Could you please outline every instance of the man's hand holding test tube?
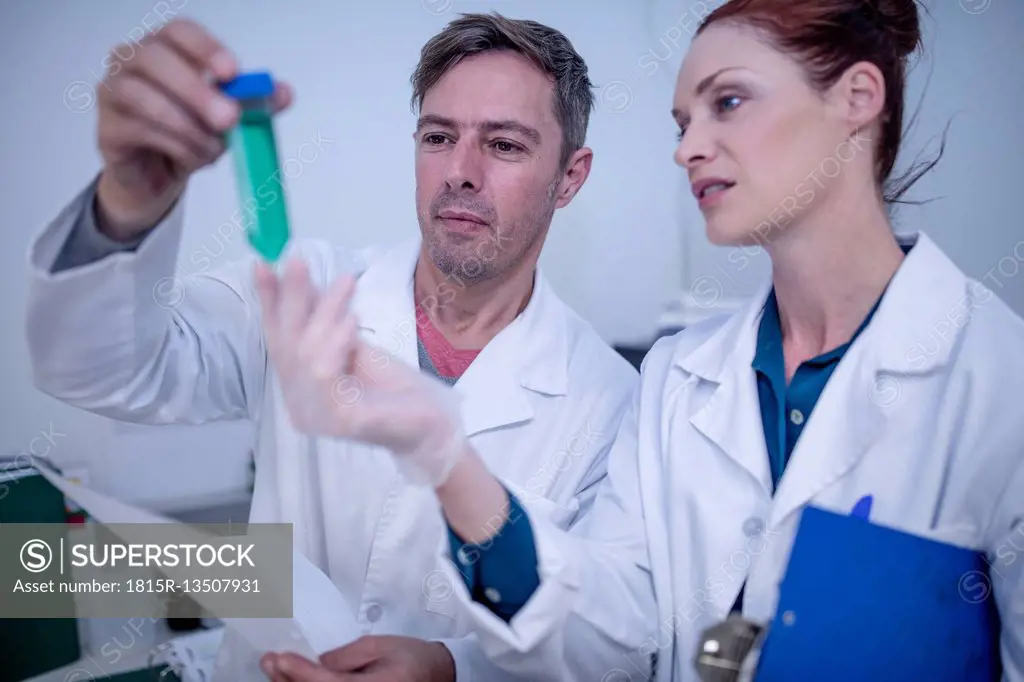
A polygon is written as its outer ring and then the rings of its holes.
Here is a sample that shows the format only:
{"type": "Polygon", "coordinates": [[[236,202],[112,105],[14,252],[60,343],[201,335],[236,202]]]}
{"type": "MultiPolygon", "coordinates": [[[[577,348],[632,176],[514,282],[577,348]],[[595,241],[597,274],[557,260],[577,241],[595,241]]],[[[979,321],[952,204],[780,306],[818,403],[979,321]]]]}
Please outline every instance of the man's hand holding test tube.
{"type": "MultiPolygon", "coordinates": [[[[239,79],[239,67],[231,52],[199,25],[186,20],[175,20],[131,51],[128,59],[118,59],[116,50],[104,88],[98,88],[99,118],[99,149],[105,165],[97,186],[97,215],[102,233],[119,242],[136,241],[159,223],[181,196],[192,173],[217,161],[231,143],[234,147],[245,201],[247,191],[259,189],[261,183],[279,181],[274,169],[267,170],[267,163],[276,164],[276,153],[269,155],[274,140],[268,117],[290,106],[294,95],[286,82],[270,82],[267,76],[239,79]],[[254,181],[262,173],[268,176],[254,181]]],[[[279,236],[260,243],[262,225],[257,223],[250,236],[265,258],[273,259],[284,245],[279,236]]],[[[284,197],[279,191],[274,208],[258,211],[257,220],[269,218],[277,230],[284,213],[284,197]]]]}
{"type": "MultiPolygon", "coordinates": [[[[216,162],[229,147],[233,153],[242,209],[246,212],[248,240],[264,261],[254,273],[262,304],[271,312],[282,299],[290,303],[295,297],[294,276],[280,281],[269,266],[278,260],[288,241],[289,229],[272,117],[292,104],[292,88],[264,73],[241,73],[232,53],[200,26],[188,20],[174,20],[149,37],[130,57],[112,64],[99,97],[99,147],[104,163],[97,187],[95,211],[99,230],[111,239],[127,244],[139,242],[165,218],[182,196],[191,174],[216,162]]],[[[309,345],[302,339],[280,334],[273,314],[266,324],[272,359],[288,387],[289,410],[293,419],[310,420],[305,427],[339,436],[358,436],[371,440],[382,437],[375,425],[392,417],[396,409],[408,417],[394,401],[434,389],[434,382],[410,369],[392,364],[390,373],[376,366],[374,379],[382,388],[360,403],[358,413],[339,414],[321,409],[340,405],[310,383],[316,363],[308,364],[296,352],[309,345]]],[[[461,450],[460,436],[445,429],[457,423],[449,414],[454,408],[436,399],[420,402],[431,408],[422,415],[447,447],[431,448],[447,456],[418,456],[419,438],[409,444],[387,441],[395,452],[409,452],[401,462],[410,477],[433,481],[448,474],[461,450]]],[[[407,668],[417,671],[429,660],[429,670],[454,678],[451,656],[441,645],[407,637],[393,637],[382,643],[361,640],[378,652],[372,666],[384,676],[407,668]]],[[[365,655],[360,647],[334,651],[318,663],[301,661],[317,675],[332,675],[350,665],[343,656],[365,655]]],[[[344,308],[355,282],[343,278],[325,297],[344,308]]],[[[264,663],[272,668],[280,655],[286,661],[298,660],[288,651],[268,653],[264,663]]],[[[346,325],[325,340],[346,338],[346,325]]],[[[286,677],[275,668],[268,675],[276,682],[286,677]]],[[[284,271],[294,275],[295,263],[284,271]]],[[[305,668],[295,671],[304,679],[305,668]]],[[[419,422],[410,418],[410,429],[419,422]]]]}

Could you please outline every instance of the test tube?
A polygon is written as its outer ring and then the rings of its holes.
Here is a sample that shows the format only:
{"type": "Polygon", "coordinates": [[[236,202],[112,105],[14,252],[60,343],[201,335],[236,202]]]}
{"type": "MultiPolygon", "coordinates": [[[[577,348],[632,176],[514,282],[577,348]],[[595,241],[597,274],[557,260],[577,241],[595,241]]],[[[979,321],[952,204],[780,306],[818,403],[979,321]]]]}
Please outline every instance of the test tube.
{"type": "Polygon", "coordinates": [[[284,189],[272,116],[271,99],[274,89],[274,81],[270,74],[265,72],[244,73],[220,86],[221,92],[239,102],[241,109],[240,121],[228,134],[228,143],[233,157],[248,240],[254,249],[267,261],[274,262],[279,258],[289,240],[289,228],[284,189]]]}

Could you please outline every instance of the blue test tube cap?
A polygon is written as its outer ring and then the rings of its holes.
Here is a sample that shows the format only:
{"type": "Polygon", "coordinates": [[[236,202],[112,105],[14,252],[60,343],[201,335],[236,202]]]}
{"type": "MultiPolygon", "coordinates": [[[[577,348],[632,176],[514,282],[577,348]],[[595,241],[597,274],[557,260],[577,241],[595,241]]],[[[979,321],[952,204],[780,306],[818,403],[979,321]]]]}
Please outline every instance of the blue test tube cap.
{"type": "Polygon", "coordinates": [[[229,97],[239,100],[259,99],[269,97],[274,93],[274,80],[269,72],[250,72],[241,74],[229,81],[220,84],[220,90],[229,97]]]}

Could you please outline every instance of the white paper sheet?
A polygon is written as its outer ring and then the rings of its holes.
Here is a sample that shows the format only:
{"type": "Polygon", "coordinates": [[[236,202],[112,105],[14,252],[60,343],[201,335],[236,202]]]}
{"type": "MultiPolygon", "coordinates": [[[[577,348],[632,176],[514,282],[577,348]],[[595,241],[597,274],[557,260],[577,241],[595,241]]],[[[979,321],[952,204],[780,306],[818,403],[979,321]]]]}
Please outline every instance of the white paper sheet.
{"type": "MultiPolygon", "coordinates": [[[[225,630],[211,682],[265,682],[266,678],[259,669],[259,659],[266,652],[291,651],[315,660],[318,655],[355,640],[361,634],[352,608],[327,576],[304,556],[295,551],[293,558],[293,617],[276,619],[236,618],[223,618],[225,630]]],[[[66,496],[82,507],[93,518],[102,523],[179,523],[173,519],[129,505],[68,480],[41,466],[39,472],[66,496]]],[[[201,592],[191,596],[198,603],[204,606],[201,592]]]]}

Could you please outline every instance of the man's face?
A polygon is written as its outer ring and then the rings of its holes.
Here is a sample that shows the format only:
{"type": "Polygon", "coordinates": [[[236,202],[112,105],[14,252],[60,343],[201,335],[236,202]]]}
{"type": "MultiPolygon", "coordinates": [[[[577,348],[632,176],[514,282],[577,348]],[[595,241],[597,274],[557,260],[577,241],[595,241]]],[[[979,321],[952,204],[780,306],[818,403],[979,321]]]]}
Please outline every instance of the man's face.
{"type": "Polygon", "coordinates": [[[553,111],[553,86],[550,80],[526,59],[514,53],[494,51],[467,57],[444,75],[425,95],[415,138],[417,214],[427,252],[438,269],[463,281],[485,280],[517,267],[526,257],[536,258],[555,209],[568,201],[559,196],[564,175],[560,167],[562,131],[553,111]]]}

